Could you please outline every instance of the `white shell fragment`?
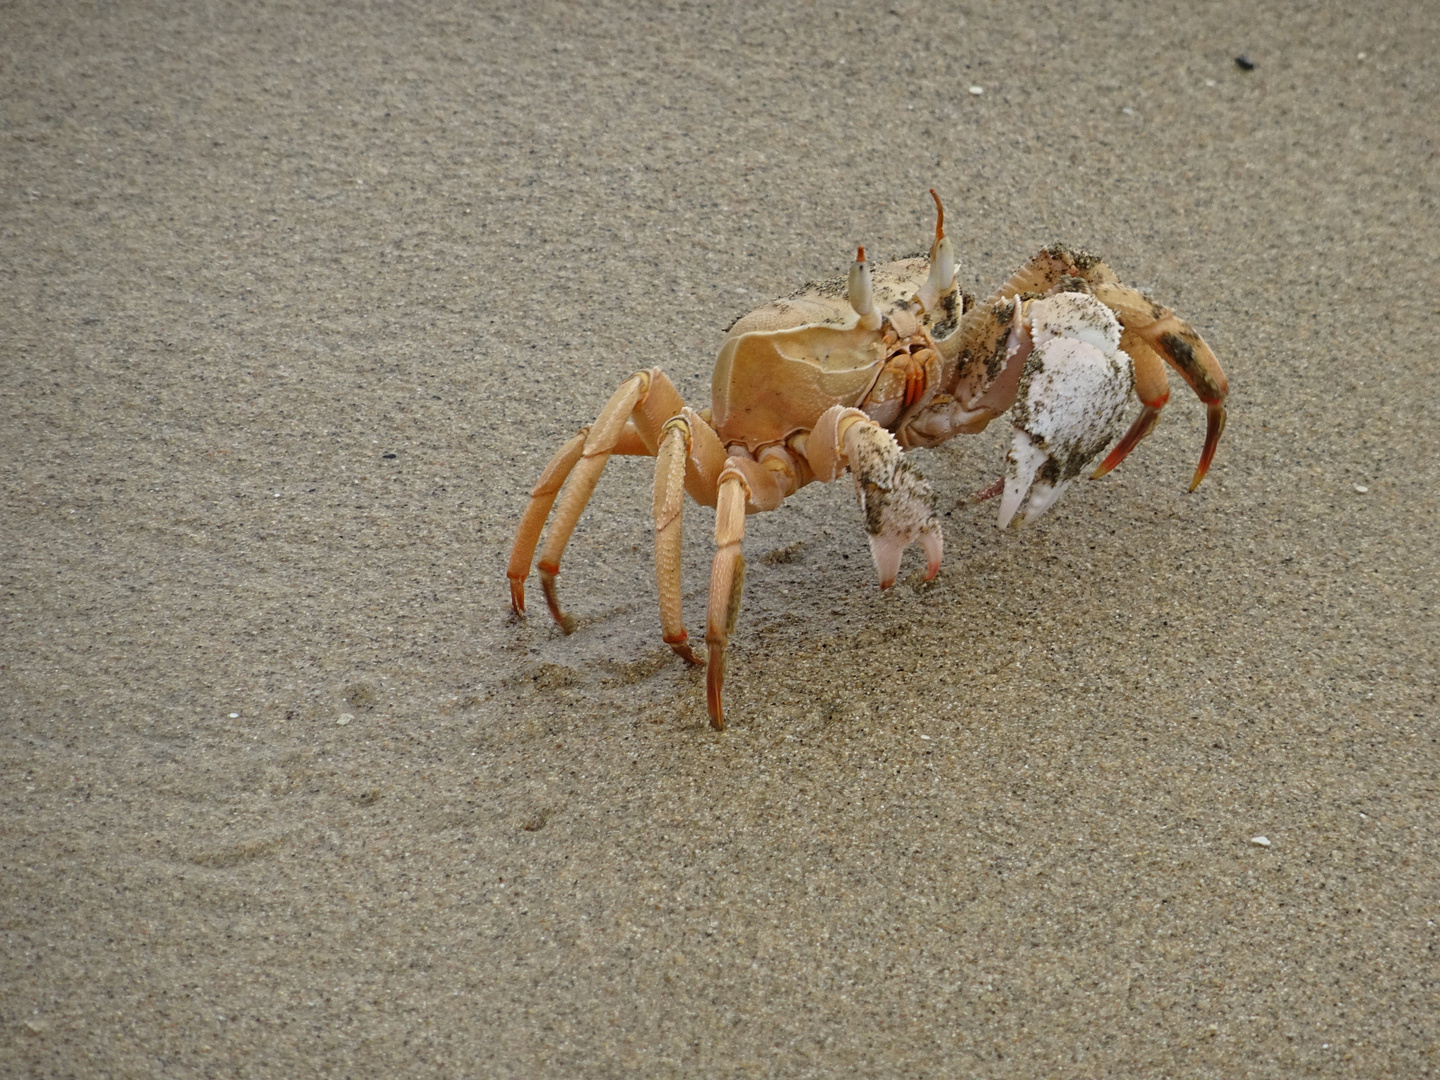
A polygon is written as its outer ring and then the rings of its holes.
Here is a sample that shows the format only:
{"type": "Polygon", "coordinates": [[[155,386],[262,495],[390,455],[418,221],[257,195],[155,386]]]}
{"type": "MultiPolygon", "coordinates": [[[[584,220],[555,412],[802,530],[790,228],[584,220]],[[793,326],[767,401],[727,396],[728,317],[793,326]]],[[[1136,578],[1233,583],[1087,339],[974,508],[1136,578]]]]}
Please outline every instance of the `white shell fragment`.
{"type": "Polygon", "coordinates": [[[1250,843],[1254,845],[1269,848],[1271,845],[1271,841],[1265,835],[1258,835],[1250,839],[1250,843]]]}
{"type": "Polygon", "coordinates": [[[345,713],[340,715],[337,721],[337,724],[342,726],[348,724],[354,720],[355,718],[353,714],[345,713]]]}

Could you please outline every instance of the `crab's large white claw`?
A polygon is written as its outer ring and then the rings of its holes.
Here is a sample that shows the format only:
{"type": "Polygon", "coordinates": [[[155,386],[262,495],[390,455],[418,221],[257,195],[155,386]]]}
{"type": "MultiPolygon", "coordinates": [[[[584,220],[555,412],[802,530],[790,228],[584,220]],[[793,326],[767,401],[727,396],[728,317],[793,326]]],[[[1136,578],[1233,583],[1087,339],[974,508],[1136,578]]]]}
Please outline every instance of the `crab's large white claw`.
{"type": "Polygon", "coordinates": [[[926,581],[934,578],[939,570],[943,553],[943,536],[934,512],[934,496],[927,482],[906,460],[891,433],[873,423],[855,423],[847,429],[844,436],[847,455],[870,538],[871,550],[882,590],[894,585],[905,548],[918,541],[927,555],[926,581]]]}
{"type": "Polygon", "coordinates": [[[1090,296],[1068,293],[1033,303],[1027,313],[1028,332],[1035,346],[1026,361],[1012,415],[1015,432],[1009,454],[998,524],[1005,529],[1020,513],[1024,522],[1032,522],[1056,502],[1072,480],[1122,432],[1124,411],[1135,379],[1130,357],[1118,347],[1120,329],[1110,310],[1090,296]]]}

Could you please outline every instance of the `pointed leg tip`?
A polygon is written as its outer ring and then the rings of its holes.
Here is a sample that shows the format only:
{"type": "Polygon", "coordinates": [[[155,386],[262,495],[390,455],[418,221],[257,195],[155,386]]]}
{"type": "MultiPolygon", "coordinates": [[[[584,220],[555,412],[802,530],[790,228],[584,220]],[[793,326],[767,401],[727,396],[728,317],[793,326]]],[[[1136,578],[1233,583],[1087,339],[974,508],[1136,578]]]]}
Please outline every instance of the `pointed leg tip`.
{"type": "Polygon", "coordinates": [[[1101,478],[1119,465],[1139,443],[1151,432],[1160,416],[1160,406],[1145,405],[1140,413],[1130,427],[1097,468],[1091,475],[1091,479],[1101,478]]]}
{"type": "Polygon", "coordinates": [[[1011,498],[1008,493],[1002,501],[997,518],[997,527],[1003,531],[1008,529],[1014,524],[1018,525],[1021,519],[1017,515],[1023,501],[1023,493],[1011,498]]]}
{"type": "Polygon", "coordinates": [[[510,580],[511,605],[513,614],[522,618],[526,616],[524,580],[510,580]]]}
{"type": "Polygon", "coordinates": [[[576,624],[574,617],[562,610],[559,603],[555,572],[540,568],[539,574],[547,604],[553,619],[566,635],[573,634],[576,624]]]}
{"type": "Polygon", "coordinates": [[[723,712],[723,706],[717,688],[711,693],[707,693],[707,708],[710,726],[714,730],[723,732],[726,728],[723,712]]]}
{"type": "Polygon", "coordinates": [[[688,642],[688,636],[682,632],[682,636],[675,640],[665,639],[665,643],[669,645],[676,655],[683,659],[690,667],[704,667],[706,660],[697,656],[688,642]]]}
{"type": "Polygon", "coordinates": [[[903,553],[908,544],[903,536],[878,534],[870,536],[872,556],[881,590],[886,590],[893,586],[898,574],[903,553]]]}
{"type": "Polygon", "coordinates": [[[709,655],[710,662],[707,672],[707,708],[711,727],[717,731],[725,730],[722,690],[726,664],[724,645],[711,640],[709,655]]]}
{"type": "Polygon", "coordinates": [[[1215,402],[1207,405],[1207,432],[1202,454],[1189,488],[1190,493],[1195,491],[1206,475],[1213,461],[1219,441],[1225,427],[1227,415],[1223,403],[1215,402]]]}

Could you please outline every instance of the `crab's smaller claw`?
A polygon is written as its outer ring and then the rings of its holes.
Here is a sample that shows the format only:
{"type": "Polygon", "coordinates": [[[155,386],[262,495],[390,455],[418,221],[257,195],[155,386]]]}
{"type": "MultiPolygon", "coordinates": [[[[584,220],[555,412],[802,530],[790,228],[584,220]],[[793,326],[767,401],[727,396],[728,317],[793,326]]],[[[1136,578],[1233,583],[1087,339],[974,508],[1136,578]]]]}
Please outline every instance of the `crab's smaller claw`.
{"type": "MultiPolygon", "coordinates": [[[[1119,326],[1111,312],[1091,296],[1067,292],[1032,304],[1023,323],[1017,321],[1015,335],[1033,346],[1023,369],[1012,418],[1015,429],[999,512],[999,527],[1006,528],[1019,514],[1024,522],[1032,522],[1051,507],[1073,480],[1118,435],[1135,375],[1129,356],[1119,348],[1119,326]]],[[[1023,348],[1026,342],[1021,340],[1011,348],[1023,348]]]]}
{"type": "Polygon", "coordinates": [[[934,512],[934,497],[930,486],[902,455],[901,448],[890,433],[873,422],[854,423],[845,433],[846,450],[862,510],[881,589],[893,586],[906,547],[919,541],[927,556],[926,580],[932,580],[939,571],[943,552],[943,536],[934,512]]]}

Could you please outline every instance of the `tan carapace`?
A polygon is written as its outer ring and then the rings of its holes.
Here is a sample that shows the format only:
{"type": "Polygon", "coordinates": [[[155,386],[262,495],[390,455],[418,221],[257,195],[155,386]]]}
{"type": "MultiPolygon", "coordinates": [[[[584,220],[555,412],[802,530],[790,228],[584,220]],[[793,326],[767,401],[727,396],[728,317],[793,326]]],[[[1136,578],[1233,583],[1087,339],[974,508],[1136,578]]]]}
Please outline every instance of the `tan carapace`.
{"type": "Polygon", "coordinates": [[[731,327],[715,365],[710,408],[694,411],[659,368],[637,372],[622,383],[594,422],[563,445],[537,481],[517,531],[508,568],[513,611],[525,614],[524,584],[547,517],[560,497],[536,566],[552,617],[569,634],[575,621],[560,608],[556,587],[562,554],[611,454],[656,456],[653,509],[662,640],[690,664],[706,663],[691,647],[682,617],[680,560],[683,495],[718,509],[706,631],[708,711],[713,727],[723,729],[722,689],[727,645],[741,607],[745,515],[777,508],[787,496],[814,480],[830,481],[849,471],[855,483],[882,589],[893,585],[905,548],[918,541],[927,557],[926,580],[939,571],[943,544],[929,486],[902,453],[980,430],[1008,410],[1015,431],[1004,477],[976,497],[1000,496],[1000,526],[1036,519],[1113,442],[1093,477],[1112,470],[1153,427],[1169,395],[1165,363],[1176,369],[1208,408],[1207,435],[1190,487],[1194,491],[1210,466],[1224,425],[1227,380],[1211,349],[1176,313],[1127,286],[1098,258],[1058,246],[1042,249],[985,302],[971,306],[956,286],[956,266],[939,198],[932,189],[937,209],[936,236],[928,256],[870,267],[862,246],[846,280],[814,284],[747,314],[731,327]],[[1122,421],[1133,388],[1143,408],[1126,430],[1122,421]]]}

